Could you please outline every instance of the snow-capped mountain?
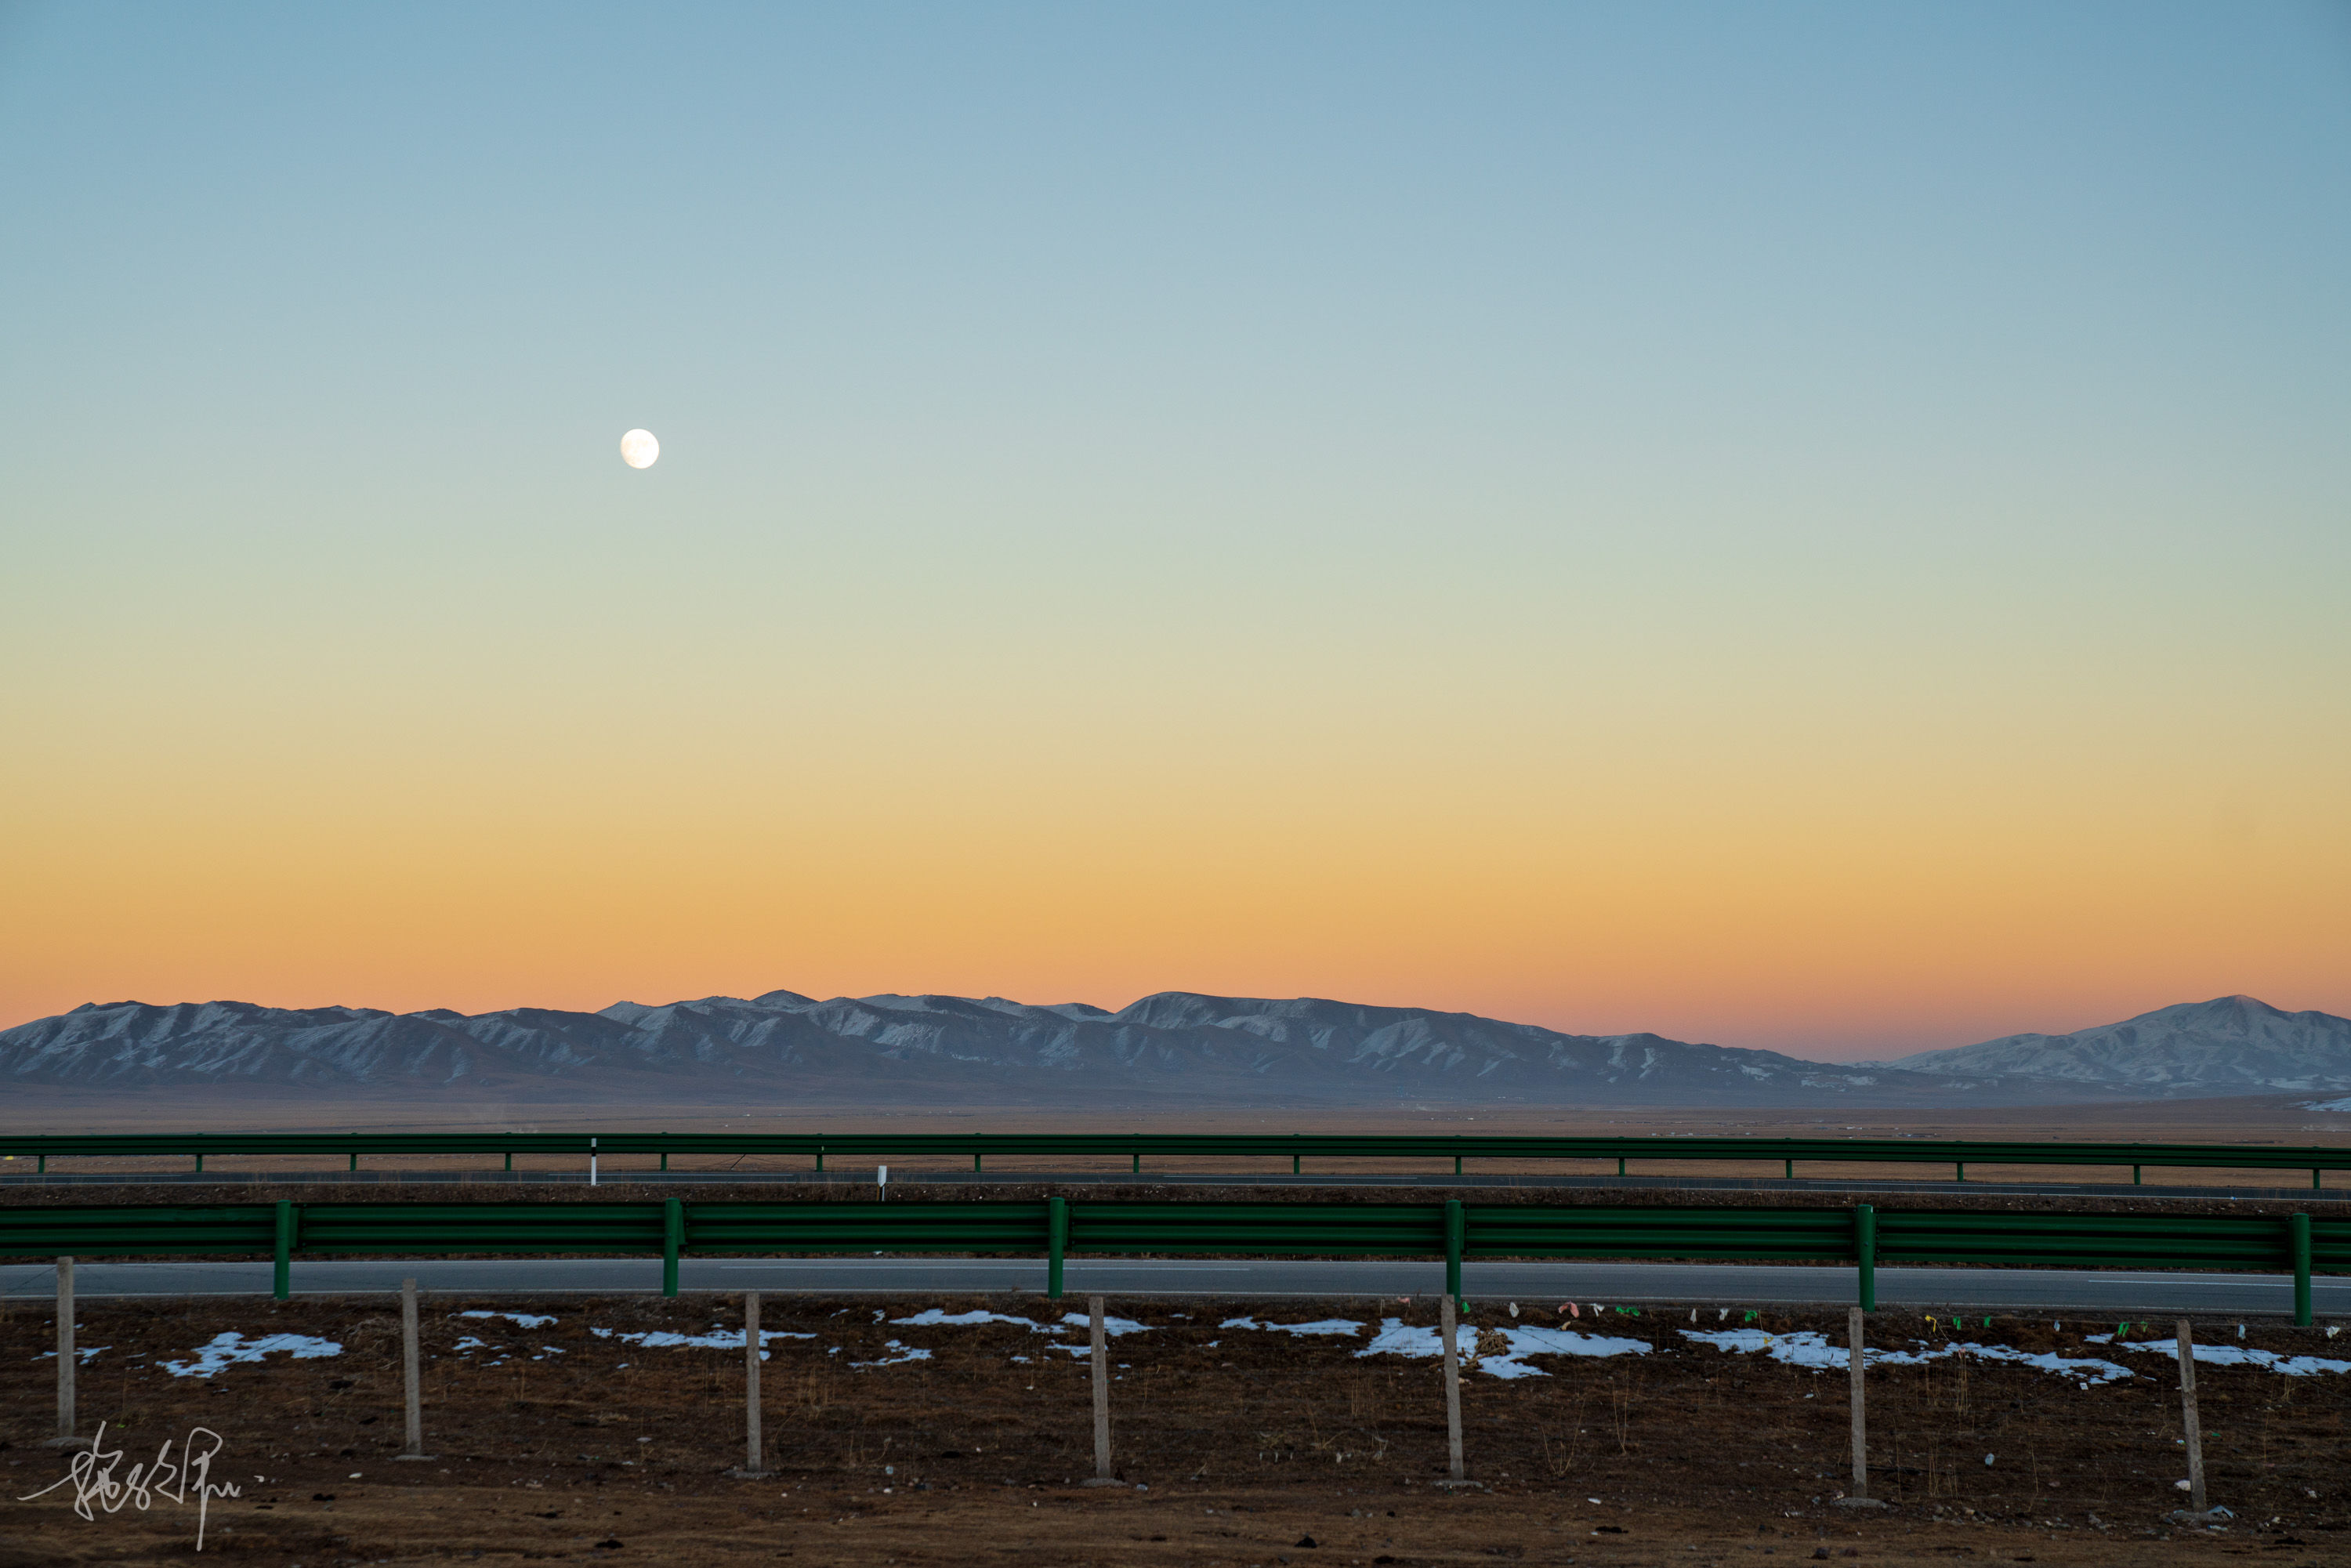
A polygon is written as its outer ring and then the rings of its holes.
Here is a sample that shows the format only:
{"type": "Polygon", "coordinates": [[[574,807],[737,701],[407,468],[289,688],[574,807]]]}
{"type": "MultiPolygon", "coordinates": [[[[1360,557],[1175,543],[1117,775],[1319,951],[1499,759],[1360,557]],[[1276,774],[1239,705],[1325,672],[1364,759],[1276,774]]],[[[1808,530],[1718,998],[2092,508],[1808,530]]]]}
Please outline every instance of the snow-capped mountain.
{"type": "Polygon", "coordinates": [[[2061,1035],[2019,1034],[1959,1048],[1914,1054],[1874,1065],[1891,1071],[1966,1076],[2022,1074],[2131,1092],[2139,1097],[2351,1091],[2351,1019],[2316,1011],[2285,1012],[2247,996],[2230,996],[2204,1002],[2167,1007],[2123,1021],[2061,1035]]]}
{"type": "Polygon", "coordinates": [[[1115,1012],[1080,1003],[1037,1007],[1002,999],[891,995],[824,1000],[778,990],[755,998],[710,998],[660,1006],[619,1003],[592,1014],[522,1008],[473,1016],[438,1009],[405,1014],[352,1008],[276,1009],[238,1002],[90,1005],[0,1032],[0,1083],[111,1089],[432,1092],[436,1096],[837,1104],[1201,1103],[1375,1103],[1411,1101],[1740,1105],[2020,1102],[2086,1097],[2075,1086],[1825,1065],[1768,1051],[1681,1042],[1649,1034],[1585,1037],[1464,1014],[1305,998],[1273,1000],[1161,992],[1115,1012]]]}

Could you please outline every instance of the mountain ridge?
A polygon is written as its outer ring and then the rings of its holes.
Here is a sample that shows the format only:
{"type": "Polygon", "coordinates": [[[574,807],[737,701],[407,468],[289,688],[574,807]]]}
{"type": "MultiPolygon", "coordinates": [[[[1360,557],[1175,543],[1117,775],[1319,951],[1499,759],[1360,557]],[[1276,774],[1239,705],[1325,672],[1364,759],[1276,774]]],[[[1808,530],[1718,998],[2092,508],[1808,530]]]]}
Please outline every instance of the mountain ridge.
{"type": "MultiPolygon", "coordinates": [[[[1766,1051],[1676,1040],[1649,1032],[1583,1036],[1468,1013],[1305,998],[1233,998],[1183,991],[1155,992],[1119,1009],[926,994],[820,998],[777,989],[754,998],[708,997],[653,1005],[622,1000],[593,1012],[518,1007],[473,1016],[441,1008],[404,1013],[344,1006],[287,1009],[244,1002],[89,1004],[0,1032],[0,1082],[93,1090],[299,1091],[365,1095],[396,1090],[461,1101],[486,1096],[673,1101],[730,1098],[812,1105],[1206,1103],[1384,1104],[1415,1102],[1755,1106],[2018,1104],[2161,1096],[2194,1091],[2216,1075],[2247,1093],[2277,1087],[2256,1075],[2230,1078],[2210,1061],[2142,1082],[2068,1062],[2045,1047],[2038,1071],[2009,1065],[1994,1049],[2075,1038],[2024,1035],[1884,1063],[1829,1064],[1766,1051]],[[1966,1052],[1990,1053],[2001,1064],[1978,1067],[1966,1052]]],[[[2306,1072],[2291,1088],[2331,1088],[2326,1073],[2306,1072]]],[[[2346,1047],[2343,1086],[2351,1090],[2351,1047],[2346,1047]]]]}
{"type": "Polygon", "coordinates": [[[2231,995],[2199,1003],[2174,1004],[2113,1023],[2057,1035],[2026,1032],[1968,1045],[1860,1064],[1889,1071],[1973,1076],[2017,1074],[2134,1088],[2154,1094],[2335,1092],[2351,1090],[2351,1019],[2314,1010],[2287,1012],[2249,996],[2231,995]]]}

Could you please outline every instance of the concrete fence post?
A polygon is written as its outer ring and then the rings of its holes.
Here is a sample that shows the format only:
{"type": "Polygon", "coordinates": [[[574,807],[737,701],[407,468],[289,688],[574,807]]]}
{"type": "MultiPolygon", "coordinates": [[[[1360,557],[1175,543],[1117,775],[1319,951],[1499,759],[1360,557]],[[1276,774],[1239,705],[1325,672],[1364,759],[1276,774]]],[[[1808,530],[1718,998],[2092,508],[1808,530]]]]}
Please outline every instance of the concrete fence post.
{"type": "Polygon", "coordinates": [[[404,1448],[398,1459],[414,1461],[433,1458],[423,1453],[421,1406],[421,1364],[417,1291],[414,1278],[403,1279],[402,1289],[402,1361],[404,1391],[404,1448]]]}
{"type": "Polygon", "coordinates": [[[2177,1352],[2179,1370],[2185,1445],[2188,1465],[2191,1511],[2199,1516],[2208,1512],[2208,1497],[2200,1443],[2200,1430],[2195,1381],[2192,1333],[2189,1321],[2183,1318],[2177,1322],[2177,1352]]]}
{"type": "Polygon", "coordinates": [[[50,1446],[78,1447],[81,1443],[77,1435],[76,1386],[77,1354],[75,1326],[74,1259],[68,1255],[56,1259],[56,1354],[57,1362],[57,1433],[50,1446]]]}
{"type": "Polygon", "coordinates": [[[1448,1437],[1448,1479],[1458,1483],[1466,1480],[1459,1391],[1459,1369],[1455,1295],[1449,1289],[1441,1300],[1440,1313],[1441,1356],[1448,1437]]]}
{"type": "Polygon", "coordinates": [[[760,1292],[746,1291],[744,1300],[746,1358],[746,1461],[740,1475],[747,1479],[766,1477],[762,1426],[760,1292]]]}
{"type": "Polygon", "coordinates": [[[1104,1297],[1098,1295],[1090,1296],[1090,1337],[1095,1475],[1084,1484],[1091,1486],[1119,1486],[1113,1474],[1108,1385],[1110,1374],[1107,1354],[1104,1297]]]}

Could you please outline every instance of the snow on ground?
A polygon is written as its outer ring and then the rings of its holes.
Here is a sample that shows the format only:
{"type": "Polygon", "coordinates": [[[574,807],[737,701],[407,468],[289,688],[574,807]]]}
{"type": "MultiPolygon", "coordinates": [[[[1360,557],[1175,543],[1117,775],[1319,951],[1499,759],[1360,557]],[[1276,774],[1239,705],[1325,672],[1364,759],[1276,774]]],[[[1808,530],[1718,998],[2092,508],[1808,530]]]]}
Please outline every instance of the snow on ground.
{"type": "Polygon", "coordinates": [[[1340,1319],[1330,1319],[1302,1323],[1282,1323],[1259,1321],[1249,1317],[1227,1319],[1218,1324],[1219,1329],[1246,1329],[1287,1333],[1297,1335],[1331,1335],[1353,1336],[1361,1334],[1365,1327],[1362,1322],[1340,1319]]]}
{"type": "MultiPolygon", "coordinates": [[[[1477,1355],[1479,1330],[1468,1324],[1457,1325],[1457,1344],[1465,1368],[1505,1379],[1549,1375],[1523,1359],[1531,1355],[1564,1355],[1593,1357],[1649,1354],[1652,1348],[1646,1342],[1555,1329],[1511,1326],[1489,1330],[1503,1336],[1510,1347],[1501,1354],[1477,1355]]],[[[1436,1326],[1407,1325],[1396,1318],[1384,1318],[1369,1345],[1354,1354],[1360,1358],[1378,1354],[1396,1354],[1416,1358],[1432,1358],[1442,1354],[1442,1340],[1436,1326]]]]}
{"type": "MultiPolygon", "coordinates": [[[[2290,1376],[2351,1373],[2351,1362],[2308,1355],[2287,1356],[2264,1349],[2228,1344],[2210,1344],[2199,1343],[2192,1345],[2193,1359],[2199,1364],[2225,1366],[2252,1366],[2290,1376]]],[[[2118,1349],[2177,1357],[2176,1341],[2125,1342],[2116,1346],[2110,1334],[2085,1336],[2085,1343],[2105,1343],[2118,1349]]]]}
{"type": "MultiPolygon", "coordinates": [[[[703,1348],[740,1350],[746,1346],[745,1331],[715,1326],[711,1333],[691,1335],[666,1331],[619,1332],[592,1326],[589,1332],[598,1338],[612,1338],[646,1349],[703,1348]]],[[[760,1331],[760,1359],[769,1359],[768,1343],[779,1339],[812,1340],[818,1336],[810,1333],[764,1330],[760,1331]]]]}
{"type": "MultiPolygon", "coordinates": [[[[2001,1345],[1953,1341],[1933,1348],[1921,1340],[1916,1351],[1892,1351],[1865,1347],[1865,1364],[1917,1365],[1955,1355],[2019,1364],[2074,1379],[2086,1387],[2133,1376],[2127,1369],[2105,1359],[2064,1357],[2047,1353],[2029,1353],[2001,1345]]],[[[1765,1354],[1774,1360],[1820,1372],[1848,1369],[1851,1351],[1810,1330],[1782,1335],[1745,1328],[1721,1331],[1678,1330],[1683,1337],[1733,1354],[1765,1354]]]]}
{"type": "Polygon", "coordinates": [[[504,1320],[525,1329],[533,1329],[549,1326],[559,1322],[555,1316],[498,1312],[485,1310],[472,1310],[452,1313],[453,1317],[472,1320],[504,1320]]]}
{"type": "Polygon", "coordinates": [[[902,1326],[967,1326],[990,1322],[998,1322],[1025,1328],[1034,1333],[1046,1333],[1060,1332],[1059,1325],[1040,1324],[1029,1318],[977,1310],[956,1314],[947,1314],[940,1308],[932,1308],[910,1316],[890,1320],[895,1324],[902,1326]]]}
{"type": "Polygon", "coordinates": [[[258,1363],[266,1354],[285,1354],[295,1359],[310,1359],[340,1355],[343,1349],[340,1342],[290,1333],[271,1334],[248,1343],[239,1332],[224,1332],[193,1353],[193,1361],[162,1360],[157,1364],[173,1376],[211,1376],[232,1364],[258,1363]]]}
{"type": "Polygon", "coordinates": [[[906,1346],[896,1339],[888,1341],[885,1349],[891,1354],[874,1361],[850,1364],[852,1367],[859,1368],[888,1366],[931,1359],[933,1353],[927,1349],[906,1346]]]}

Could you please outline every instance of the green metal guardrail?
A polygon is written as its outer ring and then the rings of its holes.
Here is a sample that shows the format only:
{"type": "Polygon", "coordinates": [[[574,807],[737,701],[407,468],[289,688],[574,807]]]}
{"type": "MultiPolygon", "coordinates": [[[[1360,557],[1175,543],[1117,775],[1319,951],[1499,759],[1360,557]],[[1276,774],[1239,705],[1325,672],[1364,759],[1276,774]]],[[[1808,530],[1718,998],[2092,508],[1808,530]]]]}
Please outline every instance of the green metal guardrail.
{"type": "Polygon", "coordinates": [[[826,1156],[969,1155],[977,1172],[990,1155],[1128,1157],[1138,1175],[1145,1157],[1289,1157],[1299,1173],[1307,1159],[1452,1160],[1458,1175],[1467,1160],[1614,1160],[1622,1176],[1631,1161],[1778,1161],[1791,1178],[1798,1162],[1949,1165],[1962,1182],[1970,1165],[2129,1167],[2137,1185],[2146,1167],[2308,1170],[2314,1189],[2326,1170],[2351,1171],[2351,1147],[2213,1144],[1647,1136],[1594,1137],[1432,1134],[786,1134],[628,1133],[496,1134],[0,1134],[0,1155],[33,1159],[44,1173],[49,1158],[68,1156],[191,1157],[201,1171],[204,1158],[233,1155],[325,1155],[345,1156],[353,1171],[363,1155],[502,1155],[510,1171],[514,1155],[579,1156],[627,1155],[657,1156],[664,1171],[672,1155],[779,1155],[811,1157],[820,1172],[826,1156]]]}
{"type": "Polygon", "coordinates": [[[1060,1297],[1066,1256],[1209,1255],[1444,1257],[1447,1292],[1458,1296],[1464,1259],[1572,1257],[1852,1263],[1861,1306],[1875,1309],[1875,1270],[1879,1261],[2023,1267],[2226,1269],[2294,1273],[2295,1322],[2310,1322],[2312,1272],[2351,1273],[2351,1219],[2251,1215],[1996,1214],[1922,1210],[1647,1207],[1475,1204],[1163,1203],[1055,1199],[1038,1201],[761,1204],[756,1203],[273,1204],[203,1207],[0,1207],[0,1256],[272,1255],[277,1297],[287,1297],[294,1255],[481,1253],[660,1253],[665,1295],[675,1295],[681,1255],[1043,1251],[1050,1296],[1060,1297]]]}

